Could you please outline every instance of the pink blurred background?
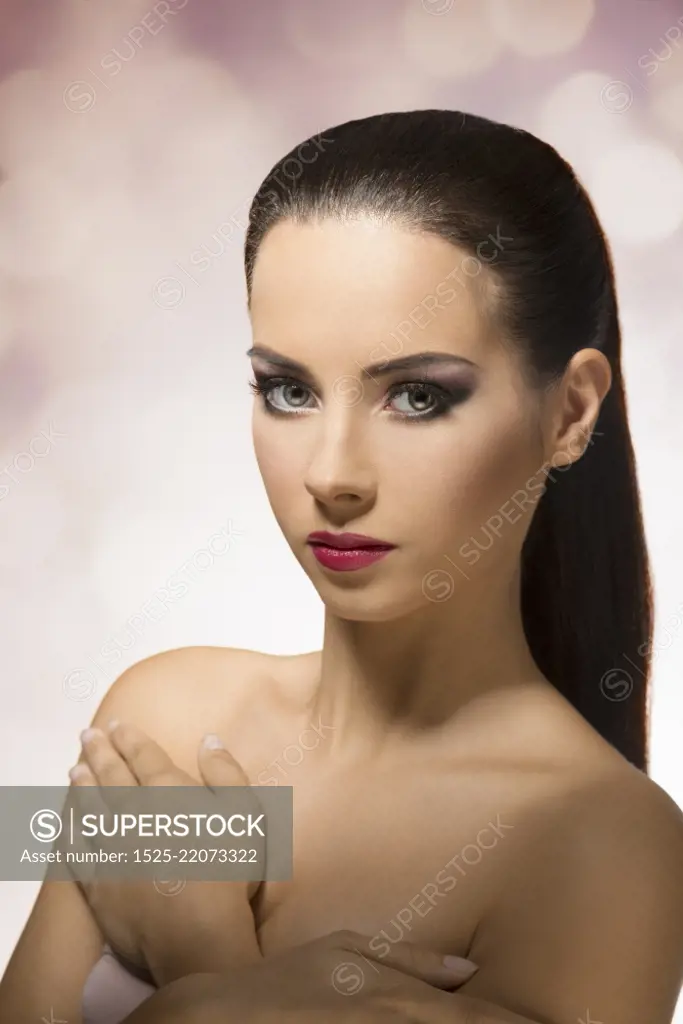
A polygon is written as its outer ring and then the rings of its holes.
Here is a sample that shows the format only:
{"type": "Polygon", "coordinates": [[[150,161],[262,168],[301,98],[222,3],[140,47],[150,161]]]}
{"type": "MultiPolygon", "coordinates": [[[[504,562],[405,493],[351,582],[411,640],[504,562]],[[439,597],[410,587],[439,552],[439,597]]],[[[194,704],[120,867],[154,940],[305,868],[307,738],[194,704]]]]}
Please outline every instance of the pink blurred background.
{"type": "MultiPolygon", "coordinates": [[[[78,758],[78,738],[105,690],[126,666],[158,650],[190,644],[221,644],[287,653],[319,647],[322,616],[317,596],[290,554],[269,511],[251,448],[247,350],[249,343],[241,249],[250,197],[275,160],[309,135],[351,118],[386,110],[437,107],[462,109],[519,125],[551,141],[575,166],[591,193],[614,248],[624,330],[625,372],[656,586],[652,776],[683,805],[683,776],[678,746],[683,732],[683,609],[680,458],[683,357],[680,334],[683,197],[683,6],[679,0],[479,0],[278,0],[257,4],[212,0],[0,0],[0,611],[3,627],[0,721],[0,783],[66,784],[66,769],[78,758]],[[185,591],[170,604],[157,603],[158,591],[181,577],[185,591]]],[[[1,886],[0,969],[12,950],[38,885],[4,882],[1,886]]]]}

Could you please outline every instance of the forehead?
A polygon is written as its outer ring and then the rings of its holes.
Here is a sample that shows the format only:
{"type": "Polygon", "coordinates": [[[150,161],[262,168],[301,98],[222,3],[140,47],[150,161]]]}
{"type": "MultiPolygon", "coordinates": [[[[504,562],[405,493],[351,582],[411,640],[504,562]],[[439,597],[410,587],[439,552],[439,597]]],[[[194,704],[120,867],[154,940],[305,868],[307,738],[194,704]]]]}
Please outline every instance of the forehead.
{"type": "Polygon", "coordinates": [[[491,335],[490,318],[487,314],[486,269],[474,256],[435,235],[413,232],[395,223],[382,223],[367,216],[347,221],[329,219],[303,224],[283,220],[266,234],[256,258],[252,281],[251,318],[255,342],[275,348],[312,365],[337,352],[365,362],[368,352],[384,341],[395,349],[398,337],[406,354],[433,346],[478,360],[491,335]]]}

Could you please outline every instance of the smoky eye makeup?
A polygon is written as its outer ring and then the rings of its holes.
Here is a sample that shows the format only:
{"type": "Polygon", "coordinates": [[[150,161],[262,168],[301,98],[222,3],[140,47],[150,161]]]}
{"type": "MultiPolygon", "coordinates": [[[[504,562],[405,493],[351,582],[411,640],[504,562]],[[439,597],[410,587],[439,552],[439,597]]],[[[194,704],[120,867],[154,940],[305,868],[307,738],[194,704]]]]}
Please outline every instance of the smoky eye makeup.
{"type": "Polygon", "coordinates": [[[307,400],[314,394],[310,386],[292,377],[281,375],[273,375],[254,370],[254,379],[248,382],[250,389],[254,395],[260,397],[263,407],[268,414],[290,416],[315,407],[307,400]]]}
{"type": "Polygon", "coordinates": [[[442,380],[437,381],[424,376],[417,379],[413,378],[393,382],[387,391],[384,406],[397,413],[401,418],[425,421],[445,416],[453,409],[467,401],[474,391],[474,384],[461,379],[447,382],[442,380]]]}
{"type": "MultiPolygon", "coordinates": [[[[423,422],[446,416],[452,410],[466,402],[475,391],[475,383],[462,374],[451,376],[446,380],[432,380],[423,375],[418,378],[406,374],[403,379],[393,381],[385,390],[382,402],[382,411],[398,420],[405,421],[423,422]]],[[[270,415],[290,417],[304,413],[316,408],[318,403],[312,386],[296,378],[281,374],[271,374],[254,368],[254,379],[248,383],[252,393],[260,397],[263,409],[270,415]]]]}

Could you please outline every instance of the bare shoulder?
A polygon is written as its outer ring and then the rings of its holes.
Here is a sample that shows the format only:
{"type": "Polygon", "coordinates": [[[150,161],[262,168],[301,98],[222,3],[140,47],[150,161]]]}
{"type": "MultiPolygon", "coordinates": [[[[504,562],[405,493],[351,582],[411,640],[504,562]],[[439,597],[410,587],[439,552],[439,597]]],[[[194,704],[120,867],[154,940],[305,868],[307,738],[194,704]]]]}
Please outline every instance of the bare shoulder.
{"type": "MultiPolygon", "coordinates": [[[[642,891],[645,887],[665,901],[677,901],[683,926],[683,811],[663,788],[624,759],[610,759],[596,762],[578,776],[568,772],[556,777],[551,800],[529,804],[519,819],[523,841],[517,845],[513,864],[507,864],[506,888],[509,894],[543,889],[546,897],[565,888],[568,879],[583,880],[595,893],[622,885],[624,892],[632,885],[642,891]],[[510,887],[513,876],[518,885],[510,887]]],[[[534,913],[532,901],[525,912],[534,913]]],[[[535,903],[537,910],[542,913],[542,903],[535,903]]]]}
{"type": "Polygon", "coordinates": [[[246,685],[262,678],[269,656],[255,651],[236,648],[202,647],[185,647],[162,652],[139,661],[122,673],[105,694],[96,715],[99,720],[105,714],[111,717],[123,713],[142,715],[152,712],[156,722],[162,723],[169,714],[175,719],[178,705],[201,704],[208,699],[214,702],[217,689],[221,689],[227,702],[235,702],[246,685]]]}
{"type": "Polygon", "coordinates": [[[506,864],[505,878],[480,920],[468,955],[482,968],[462,989],[465,994],[498,1002],[535,1020],[553,1020],[560,1024],[596,1018],[636,1024],[644,1020],[659,1024],[670,1021],[683,979],[683,813],[665,790],[625,761],[618,767],[612,762],[572,782],[567,775],[540,813],[538,808],[514,822],[520,840],[506,864]]]}
{"type": "Polygon", "coordinates": [[[255,716],[265,724],[296,699],[296,687],[292,686],[297,666],[307,664],[308,655],[278,656],[244,648],[207,647],[180,648],[163,652],[142,660],[124,671],[105,694],[92,720],[94,726],[104,727],[111,718],[132,722],[161,744],[183,769],[195,773],[197,748],[205,732],[216,732],[233,748],[246,716],[255,716]]]}
{"type": "Polygon", "coordinates": [[[654,864],[683,866],[683,812],[666,790],[645,773],[634,766],[617,750],[590,727],[584,725],[585,736],[579,737],[567,731],[579,754],[581,767],[565,773],[566,786],[561,791],[567,795],[557,806],[557,811],[565,820],[567,829],[579,846],[587,845],[586,835],[591,834],[592,856],[596,856],[599,846],[605,853],[606,858],[620,849],[622,855],[630,848],[654,859],[654,864]]]}
{"type": "Polygon", "coordinates": [[[628,763],[624,763],[579,786],[569,805],[570,814],[569,823],[580,841],[588,827],[592,830],[596,843],[606,856],[620,852],[622,857],[630,852],[648,859],[650,866],[665,871],[671,867],[683,886],[683,811],[669,794],[651,778],[628,763]]]}
{"type": "Polygon", "coordinates": [[[532,799],[527,806],[548,842],[559,835],[564,845],[571,834],[583,843],[590,830],[592,848],[599,842],[626,841],[630,831],[636,837],[645,826],[655,846],[661,835],[666,834],[680,856],[683,839],[683,812],[669,794],[648,775],[634,766],[562,697],[552,689],[545,687],[533,695],[516,718],[510,732],[514,752],[521,752],[520,764],[529,767],[545,780],[538,792],[542,802],[532,799]]]}

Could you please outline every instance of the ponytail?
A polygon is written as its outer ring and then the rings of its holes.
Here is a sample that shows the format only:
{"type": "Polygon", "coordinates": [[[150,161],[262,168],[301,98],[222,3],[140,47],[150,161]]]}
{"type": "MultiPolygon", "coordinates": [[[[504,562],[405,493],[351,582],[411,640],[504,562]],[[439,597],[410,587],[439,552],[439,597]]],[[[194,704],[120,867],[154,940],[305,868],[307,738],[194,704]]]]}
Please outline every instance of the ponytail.
{"type": "Polygon", "coordinates": [[[522,612],[526,635],[533,655],[542,672],[603,737],[640,770],[648,771],[648,686],[653,613],[652,589],[632,443],[628,426],[624,387],[618,358],[620,337],[617,313],[614,307],[607,330],[606,354],[612,356],[613,383],[601,406],[594,432],[582,457],[568,467],[548,472],[547,488],[540,500],[525,541],[522,556],[522,612]]]}

